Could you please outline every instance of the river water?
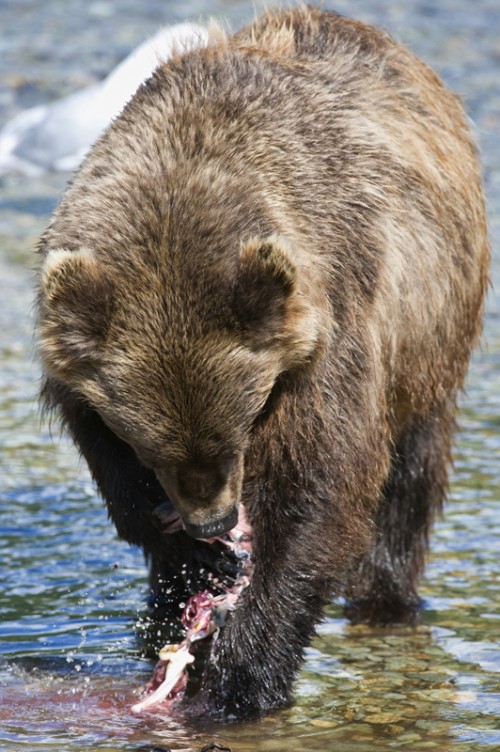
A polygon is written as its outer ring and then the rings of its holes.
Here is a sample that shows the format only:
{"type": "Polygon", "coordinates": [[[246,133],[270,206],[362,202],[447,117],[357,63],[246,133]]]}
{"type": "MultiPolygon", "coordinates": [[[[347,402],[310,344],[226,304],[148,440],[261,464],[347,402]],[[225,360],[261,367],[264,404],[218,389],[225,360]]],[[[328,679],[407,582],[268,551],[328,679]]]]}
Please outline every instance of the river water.
{"type": "MultiPolygon", "coordinates": [[[[145,569],[140,553],[117,540],[86,470],[67,441],[40,421],[36,405],[39,371],[33,353],[31,326],[33,247],[61,193],[67,176],[51,175],[35,178],[12,175],[0,179],[0,750],[198,750],[213,740],[240,752],[319,750],[354,752],[401,749],[452,752],[500,750],[500,206],[500,17],[497,0],[411,0],[403,4],[396,0],[340,0],[326,6],[385,27],[436,68],[452,88],[460,93],[474,122],[483,157],[494,256],[492,278],[495,285],[489,296],[483,345],[474,358],[461,413],[450,501],[432,536],[430,558],[421,591],[425,603],[419,628],[378,630],[348,626],[338,606],[331,606],[311,648],[297,684],[292,708],[245,726],[189,727],[161,715],[135,718],[128,709],[151,670],[138,624],[144,611],[145,569]]],[[[0,125],[22,108],[47,101],[102,78],[138,43],[162,25],[210,13],[226,17],[234,28],[251,17],[253,4],[227,0],[175,2],[164,0],[93,0],[2,0],[0,7],[0,125]]]]}

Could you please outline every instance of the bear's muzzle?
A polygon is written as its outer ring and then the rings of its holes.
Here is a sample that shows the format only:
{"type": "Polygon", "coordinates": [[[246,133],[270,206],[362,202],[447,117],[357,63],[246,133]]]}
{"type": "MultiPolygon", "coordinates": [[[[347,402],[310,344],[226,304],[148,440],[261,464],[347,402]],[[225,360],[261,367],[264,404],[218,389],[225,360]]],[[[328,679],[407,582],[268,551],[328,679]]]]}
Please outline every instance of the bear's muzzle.
{"type": "Polygon", "coordinates": [[[241,456],[229,462],[218,460],[204,466],[192,463],[175,466],[171,465],[167,470],[157,469],[156,474],[168,497],[179,516],[179,523],[172,525],[172,513],[162,505],[156,512],[156,516],[169,527],[168,533],[182,526],[191,537],[209,539],[220,536],[234,528],[238,522],[238,505],[240,500],[243,474],[243,462],[241,456]]]}
{"type": "Polygon", "coordinates": [[[184,526],[186,531],[191,537],[207,539],[217,537],[233,529],[238,524],[238,508],[234,506],[231,512],[221,518],[195,524],[184,521],[184,526]]]}

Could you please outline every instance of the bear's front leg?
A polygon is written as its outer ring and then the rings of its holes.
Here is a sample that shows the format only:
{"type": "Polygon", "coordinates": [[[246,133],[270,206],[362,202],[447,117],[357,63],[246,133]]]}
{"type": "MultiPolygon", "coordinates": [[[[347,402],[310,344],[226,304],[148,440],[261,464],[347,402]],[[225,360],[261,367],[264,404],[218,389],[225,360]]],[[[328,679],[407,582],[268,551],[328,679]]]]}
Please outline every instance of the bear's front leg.
{"type": "Polygon", "coordinates": [[[304,648],[310,643],[315,627],[331,594],[332,580],[324,575],[325,567],[317,546],[324,532],[321,525],[314,525],[314,529],[303,530],[276,540],[272,550],[256,552],[256,563],[251,583],[241,596],[239,604],[213,646],[211,655],[206,666],[200,692],[194,701],[195,713],[207,714],[220,719],[258,717],[272,710],[289,704],[292,684],[303,657],[304,648]],[[311,544],[316,540],[316,548],[311,544]]]}

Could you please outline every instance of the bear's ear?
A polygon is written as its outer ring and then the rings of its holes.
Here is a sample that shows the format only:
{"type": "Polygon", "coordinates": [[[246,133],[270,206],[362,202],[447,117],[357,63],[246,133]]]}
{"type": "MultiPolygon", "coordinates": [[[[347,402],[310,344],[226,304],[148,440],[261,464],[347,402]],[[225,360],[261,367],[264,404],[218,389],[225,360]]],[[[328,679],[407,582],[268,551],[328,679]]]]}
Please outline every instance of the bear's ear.
{"type": "Polygon", "coordinates": [[[257,334],[263,339],[273,338],[280,330],[285,316],[286,302],[292,293],[296,280],[296,269],[283,244],[277,237],[272,236],[268,239],[255,239],[248,242],[240,251],[239,267],[235,290],[234,307],[240,325],[244,331],[257,334]]]}
{"type": "Polygon", "coordinates": [[[92,252],[87,249],[72,251],[64,249],[54,249],[47,253],[40,274],[40,286],[38,298],[38,329],[42,359],[47,370],[58,378],[67,379],[85,372],[96,362],[108,329],[112,302],[110,279],[97,264],[92,252]]]}
{"type": "Polygon", "coordinates": [[[234,309],[240,328],[256,346],[282,346],[285,361],[294,362],[302,361],[309,356],[317,341],[318,333],[318,323],[316,314],[304,291],[303,281],[299,277],[300,271],[295,263],[292,250],[285,239],[277,235],[273,235],[268,238],[251,240],[241,249],[234,301],[234,309]]]}

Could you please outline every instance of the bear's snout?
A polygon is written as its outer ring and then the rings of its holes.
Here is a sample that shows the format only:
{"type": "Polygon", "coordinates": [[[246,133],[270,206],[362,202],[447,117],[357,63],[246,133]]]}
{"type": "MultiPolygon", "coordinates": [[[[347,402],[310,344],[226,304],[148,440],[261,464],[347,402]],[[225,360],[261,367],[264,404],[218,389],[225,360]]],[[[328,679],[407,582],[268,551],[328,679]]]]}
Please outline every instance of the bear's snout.
{"type": "Polygon", "coordinates": [[[178,491],[181,496],[187,499],[197,500],[201,502],[208,502],[218,496],[226,484],[227,480],[226,474],[217,467],[207,470],[192,469],[188,468],[178,473],[177,480],[178,491]]]}
{"type": "Polygon", "coordinates": [[[229,531],[237,524],[238,518],[237,504],[240,500],[243,474],[243,463],[241,458],[229,460],[214,461],[203,465],[192,463],[180,465],[176,467],[170,466],[168,471],[157,470],[157,477],[174,505],[182,520],[183,525],[187,533],[194,538],[212,538],[229,531]]]}

